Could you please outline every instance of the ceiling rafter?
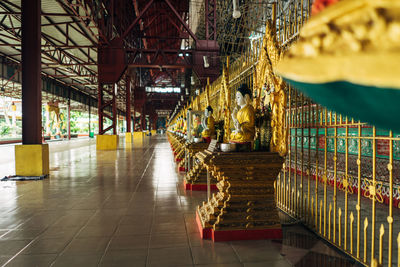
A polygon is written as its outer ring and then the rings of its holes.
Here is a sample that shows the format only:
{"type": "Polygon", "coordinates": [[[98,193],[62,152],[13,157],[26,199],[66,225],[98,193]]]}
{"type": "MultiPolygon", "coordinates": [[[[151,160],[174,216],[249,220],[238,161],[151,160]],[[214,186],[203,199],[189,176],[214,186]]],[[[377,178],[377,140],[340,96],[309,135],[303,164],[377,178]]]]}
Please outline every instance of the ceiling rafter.
{"type": "MultiPolygon", "coordinates": [[[[54,37],[44,33],[42,33],[42,37],[45,41],[45,45],[42,51],[44,58],[54,63],[62,65],[65,63],[82,62],[81,59],[65,51],[66,50],[58,45],[64,43],[62,41],[54,37]],[[54,48],[50,51],[45,51],[50,47],[54,48]]],[[[84,74],[88,73],[95,74],[93,70],[84,65],[72,65],[67,67],[68,68],[78,75],[83,73],[84,74]]],[[[4,25],[4,20],[0,27],[9,34],[17,41],[21,42],[21,36],[20,32],[14,30],[6,25],[4,25]]],[[[80,52],[87,56],[90,61],[94,63],[96,61],[88,55],[90,50],[86,53],[82,48],[78,48],[80,52]]],[[[64,36],[68,39],[68,35],[57,25],[54,25],[55,29],[64,36]]],[[[10,12],[13,12],[7,8],[9,7],[4,6],[4,3],[0,3],[0,7],[10,12]]],[[[20,16],[13,14],[15,15],[8,15],[19,21],[20,23],[20,16]]],[[[19,56],[21,52],[19,47],[12,47],[20,53],[13,56],[19,56]]],[[[53,22],[50,18],[45,16],[46,19],[51,23],[53,22]]],[[[71,42],[76,46],[78,47],[76,43],[71,42]]],[[[80,80],[76,80],[77,83],[81,82],[80,80]]],[[[74,81],[74,78],[70,79],[74,81]]],[[[96,82],[93,79],[92,82],[96,82]]],[[[45,65],[47,63],[42,63],[45,65]]]]}

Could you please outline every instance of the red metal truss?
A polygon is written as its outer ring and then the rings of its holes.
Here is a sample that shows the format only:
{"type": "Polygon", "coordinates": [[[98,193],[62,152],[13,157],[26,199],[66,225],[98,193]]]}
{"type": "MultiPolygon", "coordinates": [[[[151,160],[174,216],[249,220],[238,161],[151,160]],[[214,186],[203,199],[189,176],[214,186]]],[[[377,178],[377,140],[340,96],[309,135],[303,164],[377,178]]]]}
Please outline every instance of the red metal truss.
{"type": "Polygon", "coordinates": [[[99,9],[95,10],[93,5],[89,5],[85,0],[86,4],[85,6],[84,1],[79,0],[67,1],[55,0],[63,6],[68,6],[73,13],[86,27],[85,27],[87,31],[90,35],[96,42],[96,44],[101,41],[107,43],[109,42],[109,40],[104,33],[102,28],[100,28],[95,20],[93,15],[97,15],[101,14],[101,5],[96,5],[99,9]],[[92,8],[91,13],[87,8],[92,8]],[[97,33],[93,30],[96,29],[97,33]],[[83,15],[81,15],[83,11],[83,15]]]}
{"type": "Polygon", "coordinates": [[[206,40],[212,40],[216,41],[217,40],[216,36],[217,32],[216,15],[217,6],[216,5],[216,0],[205,0],[205,22],[206,40]]]}
{"type": "Polygon", "coordinates": [[[206,40],[199,40],[196,44],[196,52],[193,59],[194,64],[193,68],[201,82],[203,86],[206,84],[208,79],[212,82],[219,77],[219,72],[220,67],[219,50],[219,46],[216,40],[216,0],[205,0],[205,20],[206,40]],[[204,57],[208,57],[209,66],[208,68],[204,68],[204,57]]]}
{"type": "MultiPolygon", "coordinates": [[[[96,84],[96,79],[92,78],[96,76],[96,70],[88,66],[96,63],[92,55],[96,46],[90,45],[80,45],[72,39],[69,35],[71,31],[77,32],[89,40],[90,40],[81,25],[74,22],[77,18],[73,15],[68,13],[62,14],[42,13],[42,20],[47,22],[41,24],[45,27],[53,27],[58,33],[59,38],[42,32],[42,39],[45,43],[42,46],[42,71],[48,76],[53,76],[57,79],[62,79],[63,83],[68,83],[71,85],[75,85],[82,90],[87,83],[96,84]],[[71,18],[71,21],[65,21],[62,23],[54,23],[53,16],[61,17],[61,15],[66,18],[71,18]],[[84,57],[79,56],[71,50],[78,50],[84,57]]],[[[0,29],[4,31],[0,37],[0,44],[5,46],[7,45],[13,48],[14,53],[7,53],[6,55],[16,60],[20,60],[21,50],[21,28],[15,25],[15,22],[21,23],[21,7],[7,0],[0,1],[0,9],[5,10],[0,17],[0,29]],[[13,40],[12,44],[9,40],[13,40]]]]}
{"type": "Polygon", "coordinates": [[[168,49],[127,49],[128,57],[128,67],[137,67],[175,69],[192,68],[192,50],[168,49]]]}
{"type": "MultiPolygon", "coordinates": [[[[206,0],[206,40],[199,40],[188,26],[189,0],[55,0],[53,6],[42,5],[42,57],[42,75],[49,76],[90,95],[98,95],[100,134],[112,129],[116,131],[117,109],[126,110],[129,117],[130,100],[129,93],[133,94],[133,106],[144,115],[154,116],[157,109],[171,110],[184,94],[166,94],[158,97],[146,96],[143,86],[170,86],[179,87],[184,86],[192,67],[202,80],[210,75],[218,76],[219,68],[217,60],[219,47],[216,41],[216,0],[206,0]],[[203,56],[208,56],[211,67],[204,71],[203,56]],[[113,125],[104,129],[104,118],[113,120],[113,125]],[[132,81],[132,90],[128,92],[131,83],[127,77],[127,68],[132,81]],[[118,93],[113,88],[115,82],[119,84],[118,93]],[[188,51],[189,43],[197,44],[188,51]],[[136,73],[140,73],[140,79],[135,78],[136,73]]],[[[0,52],[16,62],[20,62],[21,52],[21,28],[18,24],[21,19],[21,7],[13,0],[0,0],[0,52]]]]}
{"type": "Polygon", "coordinates": [[[187,17],[189,9],[189,1],[176,1],[164,0],[154,1],[132,0],[135,11],[136,17],[126,29],[122,36],[127,36],[132,35],[142,40],[143,48],[137,49],[128,49],[128,66],[131,68],[151,68],[150,73],[151,78],[150,82],[154,85],[166,84],[165,80],[169,80],[168,84],[175,86],[178,85],[176,78],[181,70],[192,67],[192,51],[180,50],[182,40],[191,37],[195,40],[198,39],[189,28],[187,22],[187,17]],[[164,74],[156,74],[156,69],[160,69],[164,74]]]}

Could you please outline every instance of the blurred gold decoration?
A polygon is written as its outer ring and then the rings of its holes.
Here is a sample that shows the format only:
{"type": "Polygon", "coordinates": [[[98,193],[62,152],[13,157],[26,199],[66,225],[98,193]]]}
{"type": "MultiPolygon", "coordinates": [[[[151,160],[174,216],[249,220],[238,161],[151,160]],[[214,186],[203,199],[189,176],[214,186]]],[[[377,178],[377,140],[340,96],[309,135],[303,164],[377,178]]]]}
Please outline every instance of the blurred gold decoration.
{"type": "Polygon", "coordinates": [[[205,91],[206,103],[207,108],[209,105],[210,107],[210,95],[209,97],[210,91],[209,93],[210,89],[210,82],[208,77],[207,79],[207,83],[205,91]]]}
{"type": "Polygon", "coordinates": [[[220,97],[220,98],[224,98],[224,142],[228,142],[230,137],[230,131],[231,133],[230,127],[231,109],[230,111],[231,105],[231,90],[229,84],[229,58],[228,56],[226,66],[223,67],[221,92],[220,97]]]}
{"type": "Polygon", "coordinates": [[[352,83],[378,87],[400,88],[400,78],[398,71],[400,64],[400,1],[386,0],[359,0],[357,1],[341,1],[313,17],[302,29],[298,43],[290,49],[286,59],[279,65],[278,71],[287,78],[296,81],[310,83],[326,83],[336,81],[348,81],[352,83]]]}

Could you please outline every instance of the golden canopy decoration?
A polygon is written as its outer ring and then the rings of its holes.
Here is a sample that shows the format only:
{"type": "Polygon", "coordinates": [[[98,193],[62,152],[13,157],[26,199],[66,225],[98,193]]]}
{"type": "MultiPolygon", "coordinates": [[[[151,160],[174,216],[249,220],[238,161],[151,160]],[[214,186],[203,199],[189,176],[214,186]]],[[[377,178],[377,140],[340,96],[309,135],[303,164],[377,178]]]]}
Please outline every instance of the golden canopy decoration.
{"type": "Polygon", "coordinates": [[[222,100],[223,101],[224,113],[224,142],[228,142],[230,138],[231,128],[230,130],[231,106],[231,90],[229,84],[229,58],[228,56],[226,66],[223,67],[223,71],[222,76],[220,94],[220,101],[222,100]]]}
{"type": "MultiPolygon", "coordinates": [[[[267,21],[266,26],[265,35],[263,39],[262,47],[259,60],[255,69],[254,90],[257,90],[257,98],[261,95],[261,91],[265,84],[272,90],[270,97],[270,103],[272,111],[271,122],[272,131],[271,150],[278,153],[282,156],[285,156],[287,152],[287,130],[285,130],[285,116],[287,97],[285,90],[285,84],[282,79],[274,73],[274,68],[282,57],[282,52],[276,39],[276,33],[272,31],[271,22],[267,21]]],[[[257,99],[256,106],[258,107],[260,99],[257,99]]]]}

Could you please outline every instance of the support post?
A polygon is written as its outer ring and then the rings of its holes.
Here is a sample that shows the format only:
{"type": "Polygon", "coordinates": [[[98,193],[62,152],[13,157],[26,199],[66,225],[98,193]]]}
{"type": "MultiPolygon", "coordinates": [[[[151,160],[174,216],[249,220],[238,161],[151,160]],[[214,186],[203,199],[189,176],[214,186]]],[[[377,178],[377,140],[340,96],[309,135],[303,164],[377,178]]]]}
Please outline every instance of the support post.
{"type": "Polygon", "coordinates": [[[89,99],[88,113],[89,117],[89,122],[88,126],[89,132],[89,136],[90,138],[91,128],[91,100],[89,99]]]}
{"type": "Polygon", "coordinates": [[[142,108],[141,121],[141,126],[143,132],[145,129],[145,105],[143,104],[142,108]]]}
{"type": "Polygon", "coordinates": [[[49,174],[49,152],[47,144],[42,144],[42,119],[41,115],[42,111],[41,78],[41,0],[31,1],[33,0],[21,0],[22,34],[22,39],[21,43],[22,49],[22,139],[22,145],[15,146],[15,165],[16,175],[21,176],[41,176],[49,174]]]}
{"type": "Polygon", "coordinates": [[[71,140],[71,122],[70,124],[71,118],[71,112],[70,101],[70,97],[68,100],[68,140],[71,140]]]}
{"type": "Polygon", "coordinates": [[[133,129],[132,127],[133,130],[131,131],[135,132],[136,120],[136,108],[134,108],[133,117],[133,129]]]}
{"type": "Polygon", "coordinates": [[[117,149],[118,145],[117,124],[117,116],[116,99],[117,83],[115,83],[109,88],[104,88],[104,85],[99,82],[98,99],[99,128],[99,133],[96,139],[96,146],[97,150],[112,150],[117,149]],[[104,123],[103,125],[104,116],[112,120],[112,125],[104,129],[104,123]],[[111,100],[104,101],[103,93],[107,93],[111,98],[111,100]],[[106,109],[111,106],[111,110],[112,116],[106,113],[106,109]],[[113,131],[113,135],[103,135],[108,131],[112,129],[113,131]]]}
{"type": "Polygon", "coordinates": [[[128,75],[126,83],[126,128],[127,126],[126,132],[131,132],[131,79],[128,75]]]}
{"type": "Polygon", "coordinates": [[[41,94],[41,0],[34,1],[30,0],[22,0],[22,83],[22,144],[42,144],[42,140],[41,99],[42,95],[41,94]]]}
{"type": "Polygon", "coordinates": [[[126,128],[125,139],[126,143],[132,143],[132,139],[131,120],[131,77],[129,76],[127,76],[126,83],[126,128]]]}
{"type": "Polygon", "coordinates": [[[103,134],[103,107],[102,109],[103,103],[103,86],[100,82],[98,85],[98,126],[99,124],[98,130],[98,134],[101,135],[103,134]]]}
{"type": "Polygon", "coordinates": [[[113,130],[113,134],[116,135],[117,135],[117,126],[118,128],[117,122],[117,118],[118,114],[117,113],[116,100],[116,96],[118,88],[118,84],[117,82],[114,86],[114,89],[112,93],[112,106],[113,126],[114,124],[113,130]]]}

